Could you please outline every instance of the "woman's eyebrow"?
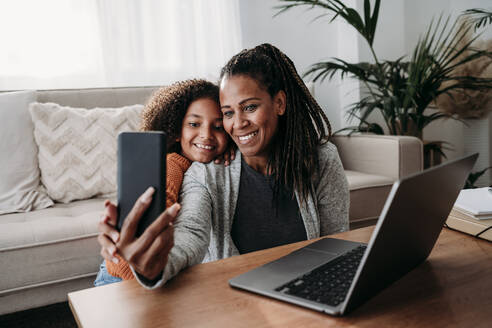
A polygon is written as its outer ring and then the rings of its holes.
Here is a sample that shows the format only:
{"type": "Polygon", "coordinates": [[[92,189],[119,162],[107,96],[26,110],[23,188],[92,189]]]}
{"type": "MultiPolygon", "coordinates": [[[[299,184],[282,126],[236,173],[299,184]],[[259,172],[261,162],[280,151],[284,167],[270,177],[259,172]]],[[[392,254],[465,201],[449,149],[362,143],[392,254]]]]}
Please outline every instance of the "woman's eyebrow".
{"type": "Polygon", "coordinates": [[[261,100],[260,98],[256,97],[252,97],[245,99],[240,102],[239,104],[242,105],[247,102],[253,100],[261,100]]]}
{"type": "MultiPolygon", "coordinates": [[[[247,102],[253,100],[261,100],[260,98],[256,97],[251,97],[246,99],[245,99],[240,102],[239,101],[239,105],[242,105],[247,102]]],[[[224,105],[220,107],[221,109],[224,108],[229,108],[232,106],[228,105],[224,105]]]]}

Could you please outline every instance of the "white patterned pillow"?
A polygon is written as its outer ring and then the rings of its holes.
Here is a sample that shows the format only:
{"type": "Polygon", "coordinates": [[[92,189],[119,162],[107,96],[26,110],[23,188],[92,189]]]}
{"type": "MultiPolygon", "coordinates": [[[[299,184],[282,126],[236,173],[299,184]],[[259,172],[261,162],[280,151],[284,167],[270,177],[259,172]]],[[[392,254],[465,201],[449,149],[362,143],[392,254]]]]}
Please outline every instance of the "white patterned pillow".
{"type": "Polygon", "coordinates": [[[116,165],[117,135],[123,131],[134,131],[138,129],[141,111],[144,105],[135,105],[118,108],[99,108],[89,109],[67,107],[52,103],[36,103],[31,104],[29,108],[34,125],[34,136],[39,149],[38,157],[41,174],[41,181],[46,188],[49,196],[55,201],[66,203],[74,200],[85,199],[97,196],[112,197],[116,191],[116,165]]]}

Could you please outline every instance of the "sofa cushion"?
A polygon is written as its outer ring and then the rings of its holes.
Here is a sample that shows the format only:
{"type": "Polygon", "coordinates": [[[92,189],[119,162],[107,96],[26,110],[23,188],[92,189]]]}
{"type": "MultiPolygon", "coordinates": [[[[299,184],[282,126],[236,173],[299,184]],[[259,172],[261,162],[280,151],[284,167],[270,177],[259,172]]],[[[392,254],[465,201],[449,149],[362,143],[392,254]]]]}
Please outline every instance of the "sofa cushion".
{"type": "Polygon", "coordinates": [[[33,136],[33,125],[28,110],[28,104],[36,100],[36,91],[24,91],[20,92],[10,92],[0,94],[0,207],[0,214],[16,212],[22,212],[50,207],[53,203],[45,193],[39,189],[39,172],[37,156],[37,148],[33,136]]]}
{"type": "Polygon", "coordinates": [[[379,216],[384,205],[386,198],[392,187],[394,180],[388,177],[348,170],[345,171],[349,185],[350,195],[350,204],[349,215],[351,223],[364,220],[368,220],[376,218],[379,216]]]}
{"type": "Polygon", "coordinates": [[[86,199],[96,196],[102,196],[111,197],[116,191],[116,144],[117,136],[120,132],[137,130],[143,105],[136,105],[117,108],[95,108],[90,110],[83,108],[74,108],[51,103],[34,103],[30,105],[30,109],[34,125],[34,136],[39,149],[38,159],[41,172],[41,180],[51,198],[56,201],[66,203],[75,200],[86,199]]]}
{"type": "Polygon", "coordinates": [[[100,247],[96,240],[97,232],[97,224],[103,212],[104,199],[89,199],[91,200],[78,201],[67,204],[57,204],[51,208],[25,213],[4,215],[0,221],[0,259],[2,274],[0,281],[0,296],[19,290],[78,278],[95,274],[102,259],[99,255],[100,247]]]}

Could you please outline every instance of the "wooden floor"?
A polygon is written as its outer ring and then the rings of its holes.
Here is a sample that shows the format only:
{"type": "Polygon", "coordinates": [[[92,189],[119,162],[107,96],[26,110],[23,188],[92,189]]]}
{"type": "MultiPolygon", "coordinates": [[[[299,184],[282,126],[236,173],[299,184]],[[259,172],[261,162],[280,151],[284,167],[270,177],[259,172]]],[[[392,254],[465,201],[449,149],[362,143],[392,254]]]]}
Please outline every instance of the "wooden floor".
{"type": "Polygon", "coordinates": [[[64,302],[42,307],[0,316],[0,328],[25,328],[29,327],[44,328],[68,328],[77,327],[76,323],[69,307],[68,302],[64,302]]]}

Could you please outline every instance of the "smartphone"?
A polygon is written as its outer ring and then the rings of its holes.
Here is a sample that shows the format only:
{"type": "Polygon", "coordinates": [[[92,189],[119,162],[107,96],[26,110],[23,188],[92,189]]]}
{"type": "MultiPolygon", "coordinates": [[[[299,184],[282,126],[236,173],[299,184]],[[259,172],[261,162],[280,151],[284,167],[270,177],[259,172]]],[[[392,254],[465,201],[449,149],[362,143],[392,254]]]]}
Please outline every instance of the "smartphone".
{"type": "Polygon", "coordinates": [[[165,210],[166,194],[166,135],[162,132],[123,132],[118,135],[117,150],[117,182],[118,186],[117,195],[118,230],[120,230],[125,219],[132,209],[138,198],[146,191],[148,187],[154,187],[155,191],[152,198],[152,202],[141,218],[137,227],[136,236],[140,236],[151,223],[165,210]]]}

